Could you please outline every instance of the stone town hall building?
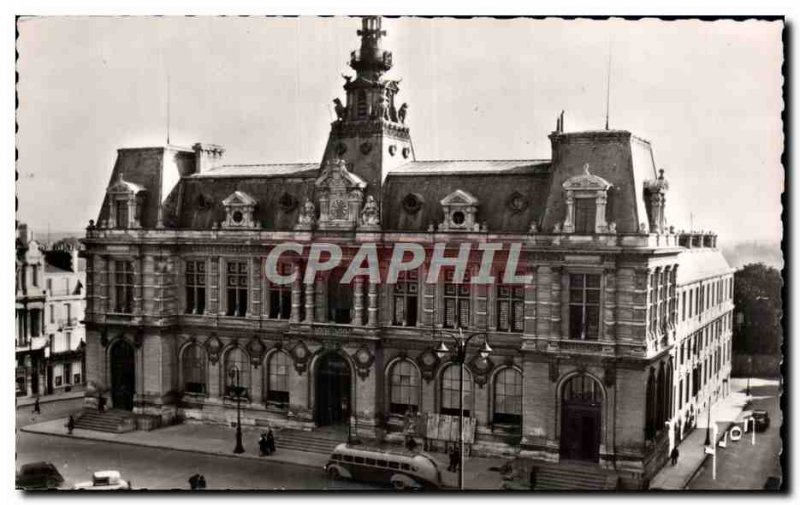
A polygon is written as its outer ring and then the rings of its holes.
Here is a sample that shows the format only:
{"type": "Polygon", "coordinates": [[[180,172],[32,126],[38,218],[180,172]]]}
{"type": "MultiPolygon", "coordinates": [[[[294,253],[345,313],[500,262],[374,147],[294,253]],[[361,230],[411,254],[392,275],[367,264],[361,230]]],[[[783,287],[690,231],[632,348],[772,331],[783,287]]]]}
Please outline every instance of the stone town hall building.
{"type": "MultiPolygon", "coordinates": [[[[381,48],[381,18],[366,17],[360,30],[361,46],[349,59],[356,76],[347,80],[321,164],[224,165],[222,147],[198,143],[191,147],[120,148],[98,219],[87,228],[87,371],[91,396],[100,390],[116,408],[159,417],[166,423],[178,417],[226,424],[236,417],[228,372],[237,367],[245,391],[244,423],[311,429],[349,421],[361,438],[380,437],[401,429],[404,412],[458,414],[458,367],[433,353],[441,331],[487,332],[493,352],[487,360],[469,359],[465,376],[465,413],[476,421],[474,452],[513,452],[542,461],[586,460],[615,471],[634,485],[642,485],[663,464],[672,445],[691,428],[707,406],[728,393],[731,351],[732,271],[716,247],[716,234],[675,232],[664,217],[669,185],[653,159],[650,143],[622,130],[564,132],[562,116],[551,134],[551,160],[416,161],[406,118],[407,106],[398,102],[399,83],[383,76],[392,66],[392,53],[381,48]],[[343,286],[339,269],[319,274],[313,284],[274,285],[266,280],[264,258],[275,244],[286,242],[336,242],[348,257],[365,241],[389,248],[397,242],[444,243],[456,251],[460,243],[522,243],[518,272],[531,275],[532,282],[522,285],[454,283],[448,270],[435,284],[426,283],[426,265],[404,274],[392,285],[359,278],[343,286]]],[[[304,273],[305,257],[286,255],[279,271],[304,273]]],[[[477,274],[478,263],[471,258],[466,277],[477,274]]],[[[495,255],[501,267],[508,246],[495,255]]]]}

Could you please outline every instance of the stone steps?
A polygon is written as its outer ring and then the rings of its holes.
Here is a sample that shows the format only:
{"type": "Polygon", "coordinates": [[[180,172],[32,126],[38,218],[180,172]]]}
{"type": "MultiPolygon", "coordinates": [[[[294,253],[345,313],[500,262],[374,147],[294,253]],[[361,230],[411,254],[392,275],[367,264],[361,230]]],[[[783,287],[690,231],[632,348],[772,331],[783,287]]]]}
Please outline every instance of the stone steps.
{"type": "Polygon", "coordinates": [[[290,430],[286,429],[278,432],[273,432],[276,440],[276,450],[286,449],[323,454],[330,454],[335,447],[346,440],[332,435],[296,430],[290,430]]]}
{"type": "Polygon", "coordinates": [[[75,419],[75,428],[96,431],[111,433],[119,433],[136,430],[136,425],[135,420],[132,414],[128,412],[111,410],[101,414],[95,411],[86,410],[75,419]]]}
{"type": "Polygon", "coordinates": [[[551,491],[568,491],[572,490],[589,491],[603,491],[616,489],[616,476],[607,472],[588,466],[576,465],[567,463],[558,465],[546,465],[538,467],[536,490],[551,491]]]}

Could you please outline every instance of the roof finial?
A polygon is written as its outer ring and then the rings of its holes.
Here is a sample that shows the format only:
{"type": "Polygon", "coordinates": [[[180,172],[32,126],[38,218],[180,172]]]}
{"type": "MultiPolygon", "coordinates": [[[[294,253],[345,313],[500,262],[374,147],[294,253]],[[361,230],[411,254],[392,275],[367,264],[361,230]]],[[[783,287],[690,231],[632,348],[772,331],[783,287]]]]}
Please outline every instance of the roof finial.
{"type": "Polygon", "coordinates": [[[584,174],[586,175],[590,175],[589,168],[589,163],[585,163],[583,169],[584,167],[584,174]]]}

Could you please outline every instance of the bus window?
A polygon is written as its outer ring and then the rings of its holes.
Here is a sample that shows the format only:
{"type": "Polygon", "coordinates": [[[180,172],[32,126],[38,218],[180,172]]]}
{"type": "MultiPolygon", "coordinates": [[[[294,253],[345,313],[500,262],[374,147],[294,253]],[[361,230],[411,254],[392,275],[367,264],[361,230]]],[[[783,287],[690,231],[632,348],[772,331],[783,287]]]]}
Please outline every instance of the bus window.
{"type": "Polygon", "coordinates": [[[366,458],[365,461],[367,465],[375,466],[376,462],[376,460],[372,458],[366,458]]]}
{"type": "Polygon", "coordinates": [[[353,458],[355,463],[360,464],[364,464],[364,458],[362,457],[356,456],[353,458]]]}
{"type": "Polygon", "coordinates": [[[343,455],[343,461],[347,462],[351,462],[353,461],[353,457],[349,455],[343,455]]]}
{"type": "Polygon", "coordinates": [[[399,469],[399,463],[395,461],[390,461],[389,464],[389,468],[399,469]]]}
{"type": "Polygon", "coordinates": [[[377,466],[380,467],[387,467],[387,462],[384,460],[377,460],[377,466]]]}
{"type": "Polygon", "coordinates": [[[410,470],[410,468],[408,464],[404,463],[402,464],[401,465],[401,469],[406,471],[410,470]]]}
{"type": "Polygon", "coordinates": [[[341,455],[337,454],[333,454],[331,458],[332,460],[336,461],[340,461],[341,459],[341,455]]]}

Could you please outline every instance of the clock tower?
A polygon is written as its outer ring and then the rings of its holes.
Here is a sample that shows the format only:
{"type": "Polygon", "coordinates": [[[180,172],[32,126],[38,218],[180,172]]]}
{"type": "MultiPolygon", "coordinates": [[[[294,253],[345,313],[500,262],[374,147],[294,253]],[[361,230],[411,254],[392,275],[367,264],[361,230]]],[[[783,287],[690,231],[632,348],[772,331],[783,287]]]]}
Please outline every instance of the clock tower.
{"type": "Polygon", "coordinates": [[[338,98],[334,100],[337,118],[331,125],[331,131],[321,165],[323,171],[330,161],[343,160],[350,171],[366,182],[365,195],[371,195],[379,204],[381,199],[380,187],[391,169],[414,160],[414,154],[406,121],[408,105],[398,103],[399,81],[383,77],[392,68],[392,53],[381,48],[381,42],[386,33],[381,27],[381,17],[370,16],[362,18],[362,29],[357,32],[361,39],[360,49],[351,53],[350,66],[356,73],[356,77],[344,76],[345,103],[338,98]]]}

